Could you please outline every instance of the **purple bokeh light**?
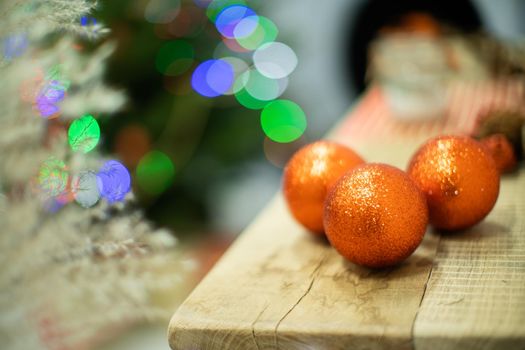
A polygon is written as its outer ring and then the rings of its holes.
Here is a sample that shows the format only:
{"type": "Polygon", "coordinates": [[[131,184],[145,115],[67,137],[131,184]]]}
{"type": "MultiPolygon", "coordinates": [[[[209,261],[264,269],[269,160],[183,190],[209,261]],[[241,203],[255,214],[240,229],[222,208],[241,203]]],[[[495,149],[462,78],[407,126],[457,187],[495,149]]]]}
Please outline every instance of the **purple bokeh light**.
{"type": "Polygon", "coordinates": [[[49,117],[59,112],[59,108],[56,104],[64,99],[65,95],[65,88],[58,80],[53,80],[46,84],[42,90],[38,95],[36,99],[36,104],[39,111],[42,117],[49,117]]]}
{"type": "Polygon", "coordinates": [[[105,198],[110,203],[119,201],[123,201],[126,195],[131,190],[131,180],[130,173],[124,165],[115,160],[106,161],[97,174],[97,184],[101,197],[105,198]]]}
{"type": "Polygon", "coordinates": [[[191,84],[194,90],[203,96],[208,97],[216,97],[225,93],[231,88],[234,78],[234,70],[230,63],[219,59],[217,60],[209,60],[202,63],[196,68],[192,76],[191,84]]]}

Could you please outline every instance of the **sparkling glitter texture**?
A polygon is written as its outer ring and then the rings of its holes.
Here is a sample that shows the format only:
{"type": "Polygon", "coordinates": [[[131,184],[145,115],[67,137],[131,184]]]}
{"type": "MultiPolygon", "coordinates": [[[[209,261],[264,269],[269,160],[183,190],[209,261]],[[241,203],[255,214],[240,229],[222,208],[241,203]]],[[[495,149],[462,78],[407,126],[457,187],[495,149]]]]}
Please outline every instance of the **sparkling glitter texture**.
{"type": "Polygon", "coordinates": [[[495,163],[488,151],[482,144],[468,137],[462,136],[442,136],[430,140],[419,149],[410,161],[408,172],[413,179],[426,195],[429,208],[430,223],[440,229],[450,230],[465,229],[481,221],[493,208],[499,193],[499,173],[495,163]]]}
{"type": "Polygon", "coordinates": [[[325,141],[318,141],[302,148],[294,154],[284,170],[283,185],[283,192],[289,208],[292,214],[301,224],[314,233],[323,234],[323,207],[327,192],[339,178],[342,174],[360,164],[364,163],[363,159],[350,149],[336,143],[325,141]]]}
{"type": "Polygon", "coordinates": [[[324,224],[327,237],[334,248],[347,259],[357,264],[374,268],[378,268],[396,265],[405,259],[415,250],[422,240],[428,221],[428,212],[424,195],[410,178],[402,171],[389,165],[379,164],[362,165],[347,173],[338,181],[327,196],[324,214],[324,224]]]}

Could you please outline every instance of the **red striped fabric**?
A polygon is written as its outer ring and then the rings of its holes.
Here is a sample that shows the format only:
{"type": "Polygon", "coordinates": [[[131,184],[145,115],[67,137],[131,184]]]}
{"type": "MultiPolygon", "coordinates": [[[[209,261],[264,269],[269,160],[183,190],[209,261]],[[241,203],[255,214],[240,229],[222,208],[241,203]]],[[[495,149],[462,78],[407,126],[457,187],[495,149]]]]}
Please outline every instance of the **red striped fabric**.
{"type": "Polygon", "coordinates": [[[427,137],[442,134],[471,134],[474,129],[478,117],[490,110],[514,110],[525,111],[525,95],[524,86],[521,81],[515,80],[499,81],[457,82],[451,84],[447,96],[447,105],[444,114],[441,118],[430,121],[413,122],[401,121],[392,116],[384,97],[379,86],[371,86],[356,107],[347,116],[336,133],[336,137],[352,138],[355,142],[367,139],[412,138],[427,137]]]}

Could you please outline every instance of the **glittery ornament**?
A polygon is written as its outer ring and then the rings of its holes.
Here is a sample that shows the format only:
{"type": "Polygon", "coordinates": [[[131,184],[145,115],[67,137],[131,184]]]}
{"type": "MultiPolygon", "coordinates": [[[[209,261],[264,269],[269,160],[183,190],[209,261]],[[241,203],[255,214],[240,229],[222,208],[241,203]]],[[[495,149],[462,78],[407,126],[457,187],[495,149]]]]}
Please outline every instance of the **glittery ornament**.
{"type": "Polygon", "coordinates": [[[411,160],[408,169],[409,174],[426,195],[429,208],[430,223],[437,228],[449,230],[465,229],[481,221],[493,208],[499,193],[499,172],[494,161],[485,146],[469,137],[461,136],[442,136],[430,140],[419,149],[411,160]]]}
{"type": "Polygon", "coordinates": [[[495,134],[481,140],[481,143],[485,145],[489,150],[493,158],[500,173],[507,173],[513,171],[516,167],[517,163],[517,159],[512,145],[506,137],[502,134],[495,134]]]}
{"type": "Polygon", "coordinates": [[[417,247],[422,240],[428,223],[428,211],[424,195],[406,173],[394,167],[383,164],[368,164],[362,165],[347,173],[338,181],[327,196],[324,214],[324,226],[327,237],[334,248],[347,259],[357,264],[369,267],[378,268],[395,265],[407,258],[417,247]]]}
{"type": "Polygon", "coordinates": [[[326,141],[318,141],[302,148],[294,154],[284,170],[283,187],[284,195],[291,213],[301,224],[314,233],[323,234],[323,207],[327,192],[342,174],[360,164],[364,163],[363,159],[350,149],[337,143],[326,141]]]}

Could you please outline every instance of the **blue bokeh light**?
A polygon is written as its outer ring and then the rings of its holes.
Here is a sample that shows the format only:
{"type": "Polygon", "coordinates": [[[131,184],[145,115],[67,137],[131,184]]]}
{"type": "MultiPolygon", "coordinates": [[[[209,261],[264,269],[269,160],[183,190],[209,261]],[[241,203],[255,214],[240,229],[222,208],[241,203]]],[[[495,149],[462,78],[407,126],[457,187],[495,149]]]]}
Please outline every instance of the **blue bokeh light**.
{"type": "Polygon", "coordinates": [[[218,15],[215,21],[216,28],[224,37],[232,39],[238,37],[245,37],[251,34],[257,27],[258,23],[256,14],[254,10],[244,5],[232,5],[222,10],[218,15]],[[240,28],[235,29],[239,23],[245,18],[249,17],[254,20],[248,22],[240,28]]]}
{"type": "Polygon", "coordinates": [[[4,39],[3,46],[3,55],[6,60],[11,60],[24,54],[28,46],[28,39],[25,33],[19,34],[14,34],[4,39]]]}
{"type": "Polygon", "coordinates": [[[131,190],[131,180],[130,173],[124,165],[115,160],[106,161],[97,174],[97,181],[98,187],[101,197],[105,198],[110,203],[119,201],[123,201],[126,195],[131,190]]]}
{"type": "Polygon", "coordinates": [[[209,60],[202,63],[196,68],[192,76],[191,84],[194,90],[201,95],[207,97],[216,97],[226,93],[231,88],[234,78],[234,70],[231,64],[221,59],[214,60],[209,60]]]}

